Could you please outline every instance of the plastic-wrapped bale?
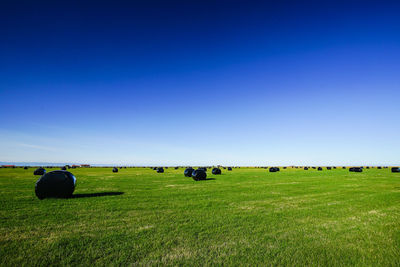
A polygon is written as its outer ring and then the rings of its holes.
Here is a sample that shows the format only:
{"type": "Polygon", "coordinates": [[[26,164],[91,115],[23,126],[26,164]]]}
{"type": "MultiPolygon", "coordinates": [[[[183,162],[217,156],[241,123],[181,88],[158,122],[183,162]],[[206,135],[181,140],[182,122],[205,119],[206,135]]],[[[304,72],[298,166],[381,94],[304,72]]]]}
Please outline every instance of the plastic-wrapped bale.
{"type": "Polygon", "coordinates": [[[191,168],[186,168],[184,172],[184,176],[187,177],[191,177],[192,175],[192,171],[193,173],[194,169],[190,167],[191,168]]]}
{"type": "Polygon", "coordinates": [[[202,170],[206,172],[207,170],[207,168],[205,167],[200,167],[197,169],[202,170]]]}
{"type": "Polygon", "coordinates": [[[118,172],[118,168],[114,167],[112,170],[112,172],[117,173],[118,172]]]}
{"type": "Polygon", "coordinates": [[[353,167],[349,168],[349,171],[352,172],[362,172],[362,169],[364,168],[360,167],[353,167]]]}
{"type": "Polygon", "coordinates": [[[317,167],[319,168],[316,170],[321,171],[323,170],[322,167],[317,167]]]}
{"type": "Polygon", "coordinates": [[[391,170],[392,173],[400,173],[400,168],[398,167],[392,167],[391,170]]]}
{"type": "Polygon", "coordinates": [[[60,169],[63,170],[67,170],[67,167],[64,166],[60,169]]]}
{"type": "Polygon", "coordinates": [[[196,181],[203,180],[205,180],[207,176],[206,172],[202,169],[196,169],[198,170],[193,170],[192,174],[192,178],[196,181]]]}
{"type": "Polygon", "coordinates": [[[304,167],[304,170],[308,170],[308,167],[304,167]]]}
{"type": "Polygon", "coordinates": [[[286,167],[286,166],[282,168],[284,169],[288,168],[286,167]]]}
{"type": "Polygon", "coordinates": [[[380,166],[378,166],[377,169],[382,169],[382,167],[380,166]]]}
{"type": "Polygon", "coordinates": [[[212,174],[216,175],[220,175],[221,173],[221,169],[217,168],[213,168],[212,173],[212,174]]]}
{"type": "Polygon", "coordinates": [[[275,167],[270,167],[269,170],[269,172],[278,172],[279,170],[279,168],[275,167]]]}
{"type": "Polygon", "coordinates": [[[36,169],[33,174],[36,175],[43,175],[47,172],[46,171],[44,168],[40,167],[41,168],[36,169]]]}
{"type": "Polygon", "coordinates": [[[327,170],[331,170],[333,168],[329,167],[326,167],[327,170]]]}
{"type": "Polygon", "coordinates": [[[164,173],[164,168],[163,167],[159,167],[158,169],[157,167],[157,173],[164,173]]]}
{"type": "Polygon", "coordinates": [[[232,171],[232,168],[231,167],[227,167],[229,168],[226,170],[231,171],[232,171]]]}
{"type": "Polygon", "coordinates": [[[345,165],[344,167],[343,165],[342,169],[346,169],[345,165]]]}
{"type": "Polygon", "coordinates": [[[175,167],[175,170],[179,169],[177,168],[179,167],[175,167]]]}
{"type": "Polygon", "coordinates": [[[26,166],[25,165],[24,170],[27,170],[29,168],[26,166]]]}
{"type": "Polygon", "coordinates": [[[74,191],[76,184],[76,179],[73,174],[67,171],[59,170],[55,170],[57,171],[52,171],[45,174],[40,177],[36,183],[35,188],[35,193],[38,198],[42,199],[50,197],[63,198],[67,198],[71,197],[74,191]]]}
{"type": "Polygon", "coordinates": [[[154,166],[153,170],[157,170],[159,168],[155,167],[154,166]]]}

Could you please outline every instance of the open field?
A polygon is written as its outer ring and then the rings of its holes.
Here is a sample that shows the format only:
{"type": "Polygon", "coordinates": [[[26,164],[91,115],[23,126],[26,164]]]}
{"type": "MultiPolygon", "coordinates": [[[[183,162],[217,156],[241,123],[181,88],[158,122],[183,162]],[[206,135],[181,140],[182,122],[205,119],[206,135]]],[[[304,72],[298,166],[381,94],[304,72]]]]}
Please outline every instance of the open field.
{"type": "Polygon", "coordinates": [[[69,199],[37,199],[34,192],[34,184],[39,177],[33,176],[34,167],[27,169],[0,169],[0,266],[23,265],[186,265],[289,265],[293,266],[314,265],[400,266],[400,173],[391,173],[389,169],[366,169],[361,173],[351,173],[341,169],[318,171],[314,170],[288,169],[275,173],[269,173],[266,169],[248,168],[236,168],[229,172],[224,169],[222,175],[211,175],[211,169],[207,172],[209,180],[196,182],[183,176],[183,168],[176,170],[170,168],[160,174],[148,168],[136,168],[120,169],[118,173],[112,173],[111,168],[83,168],[69,170],[77,177],[76,197],[69,199]]]}

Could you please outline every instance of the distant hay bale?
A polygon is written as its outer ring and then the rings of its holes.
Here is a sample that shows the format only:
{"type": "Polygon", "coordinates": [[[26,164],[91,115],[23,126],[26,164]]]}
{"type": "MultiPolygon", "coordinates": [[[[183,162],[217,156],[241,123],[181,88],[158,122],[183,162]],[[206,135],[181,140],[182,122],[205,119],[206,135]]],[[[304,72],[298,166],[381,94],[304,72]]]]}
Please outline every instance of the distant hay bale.
{"type": "Polygon", "coordinates": [[[316,170],[321,171],[323,170],[322,167],[317,167],[319,168],[316,170]]]}
{"type": "Polygon", "coordinates": [[[62,170],[66,170],[68,169],[64,166],[60,169],[62,170]]]}
{"type": "Polygon", "coordinates": [[[36,175],[43,175],[47,172],[46,171],[44,168],[40,167],[41,168],[36,169],[33,174],[36,175]]]}
{"type": "Polygon", "coordinates": [[[76,179],[69,171],[55,170],[57,171],[52,171],[45,174],[41,176],[35,185],[35,194],[39,199],[43,199],[49,197],[63,198],[67,198],[71,197],[74,191],[76,183],[76,179]]]}
{"type": "Polygon", "coordinates": [[[326,167],[327,170],[331,170],[331,167],[326,167]]]}
{"type": "Polygon", "coordinates": [[[163,167],[159,167],[158,169],[157,167],[157,173],[164,173],[164,168],[163,167]]]}
{"type": "Polygon", "coordinates": [[[29,168],[26,166],[25,165],[24,170],[27,170],[29,168]]]}
{"type": "Polygon", "coordinates": [[[192,176],[192,172],[195,170],[191,167],[187,168],[186,168],[184,172],[184,176],[187,177],[191,177],[192,176]]]}
{"type": "Polygon", "coordinates": [[[304,167],[304,170],[308,170],[308,167],[304,167]]]}
{"type": "Polygon", "coordinates": [[[197,169],[192,172],[192,178],[196,181],[202,180],[206,180],[207,175],[205,171],[202,169],[197,169]]]}
{"type": "Polygon", "coordinates": [[[378,166],[377,169],[382,169],[382,167],[380,166],[378,166]]]}
{"type": "Polygon", "coordinates": [[[118,172],[118,168],[114,167],[112,170],[112,172],[117,173],[118,172]]]}
{"type": "Polygon", "coordinates": [[[228,169],[228,171],[232,171],[232,167],[228,167],[227,171],[228,169]]]}
{"type": "Polygon", "coordinates": [[[220,175],[222,173],[221,170],[222,169],[217,168],[213,168],[212,170],[212,174],[216,175],[220,175]]]}
{"type": "Polygon", "coordinates": [[[344,167],[343,165],[342,169],[346,169],[345,165],[344,167]]]}

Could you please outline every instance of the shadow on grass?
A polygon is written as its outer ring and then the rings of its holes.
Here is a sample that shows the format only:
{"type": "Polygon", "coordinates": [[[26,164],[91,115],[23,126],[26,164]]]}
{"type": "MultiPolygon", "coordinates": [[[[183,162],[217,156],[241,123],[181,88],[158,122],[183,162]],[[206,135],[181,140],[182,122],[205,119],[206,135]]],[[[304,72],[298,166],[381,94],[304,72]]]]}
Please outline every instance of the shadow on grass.
{"type": "Polygon", "coordinates": [[[216,180],[216,178],[207,178],[204,180],[216,180]]]}
{"type": "Polygon", "coordinates": [[[95,197],[112,196],[121,195],[125,193],[123,192],[101,192],[99,193],[95,193],[79,194],[75,194],[70,198],[84,198],[95,197]]]}

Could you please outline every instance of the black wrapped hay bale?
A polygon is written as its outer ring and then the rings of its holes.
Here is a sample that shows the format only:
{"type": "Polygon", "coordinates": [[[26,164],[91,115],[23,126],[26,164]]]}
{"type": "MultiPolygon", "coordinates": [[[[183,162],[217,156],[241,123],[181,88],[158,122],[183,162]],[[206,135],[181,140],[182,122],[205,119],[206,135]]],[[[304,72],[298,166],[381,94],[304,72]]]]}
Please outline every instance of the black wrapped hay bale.
{"type": "Polygon", "coordinates": [[[47,172],[46,171],[44,168],[40,167],[41,168],[36,169],[33,174],[36,175],[43,175],[47,172]]]}
{"type": "Polygon", "coordinates": [[[227,167],[229,168],[226,170],[231,171],[232,171],[232,168],[231,167],[227,167]]]}
{"type": "Polygon", "coordinates": [[[221,173],[221,169],[217,168],[213,168],[212,173],[212,174],[216,175],[220,175],[221,173]]]}
{"type": "Polygon", "coordinates": [[[35,188],[35,192],[36,196],[40,199],[49,198],[47,197],[67,198],[71,197],[74,191],[76,184],[76,179],[73,174],[67,171],[59,170],[55,170],[57,171],[52,171],[45,174],[40,177],[36,183],[35,188]]]}
{"type": "Polygon", "coordinates": [[[164,168],[163,167],[159,167],[158,169],[157,167],[157,173],[164,173],[164,168]]]}
{"type": "Polygon", "coordinates": [[[193,173],[194,169],[190,167],[190,168],[185,169],[184,174],[185,177],[191,177],[192,175],[192,171],[193,173]]]}
{"type": "Polygon", "coordinates": [[[25,165],[24,170],[27,170],[29,168],[26,166],[25,165]]]}
{"type": "Polygon", "coordinates": [[[352,172],[362,172],[362,169],[364,168],[360,167],[353,167],[349,168],[349,171],[352,172]]]}
{"type": "Polygon", "coordinates": [[[392,167],[391,170],[392,173],[400,173],[400,168],[398,167],[392,167]]]}
{"type": "Polygon", "coordinates": [[[346,169],[345,165],[344,167],[343,165],[342,169],[346,169]]]}
{"type": "Polygon", "coordinates": [[[308,170],[308,167],[304,167],[304,170],[308,170]]]}
{"type": "Polygon", "coordinates": [[[316,170],[321,171],[323,170],[322,167],[317,167],[319,168],[316,170]]]}
{"type": "Polygon", "coordinates": [[[275,167],[270,167],[269,170],[269,172],[278,172],[279,170],[279,168],[275,167]]]}
{"type": "Polygon", "coordinates": [[[154,167],[153,170],[157,170],[157,167],[154,167]]]}
{"type": "Polygon", "coordinates": [[[117,173],[118,172],[118,168],[114,167],[112,170],[112,172],[117,173]]]}
{"type": "Polygon", "coordinates": [[[331,170],[331,167],[326,167],[327,170],[331,170]]]}
{"type": "Polygon", "coordinates": [[[64,166],[60,169],[63,170],[67,170],[67,167],[64,166]]]}
{"type": "Polygon", "coordinates": [[[206,172],[202,169],[196,169],[198,170],[193,170],[192,174],[192,178],[196,181],[203,180],[205,180],[207,176],[206,172]]]}

